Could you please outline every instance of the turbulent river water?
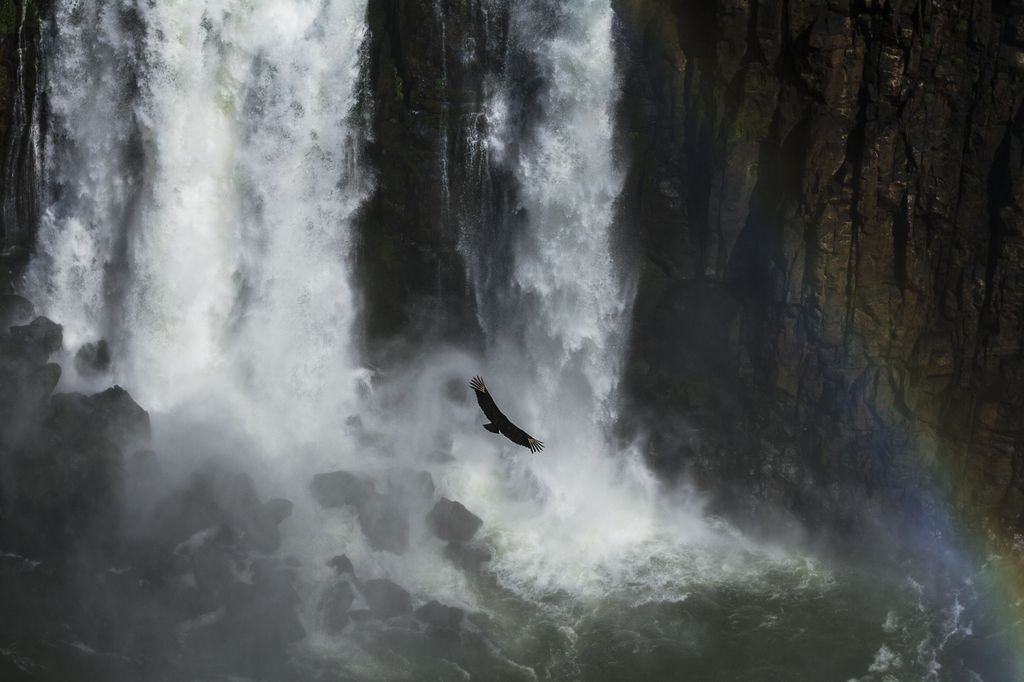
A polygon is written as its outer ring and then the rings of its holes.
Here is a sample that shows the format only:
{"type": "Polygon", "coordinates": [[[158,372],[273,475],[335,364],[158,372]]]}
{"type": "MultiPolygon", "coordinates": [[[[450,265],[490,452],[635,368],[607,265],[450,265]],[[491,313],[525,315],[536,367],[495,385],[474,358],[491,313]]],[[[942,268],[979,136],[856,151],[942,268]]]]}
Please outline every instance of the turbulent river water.
{"type": "MultiPolygon", "coordinates": [[[[814,680],[1003,679],[1004,655],[977,633],[992,630],[982,605],[990,578],[982,567],[958,572],[825,559],[802,550],[752,540],[702,512],[699,491],[664,488],[644,467],[638,446],[612,438],[620,365],[634,289],[628,259],[615,247],[615,203],[624,179],[613,149],[617,85],[612,8],[607,0],[537,0],[509,5],[509,34],[515,59],[527,59],[546,85],[526,95],[509,63],[490,75],[485,136],[473,144],[487,168],[502,168],[519,184],[517,218],[495,226],[464,225],[463,255],[481,314],[487,350],[419,348],[416,364],[379,374],[363,366],[352,258],[354,218],[377,180],[361,154],[365,123],[355,112],[367,37],[365,0],[181,0],[173,2],[58,0],[48,77],[51,123],[45,143],[47,208],[29,286],[47,314],[65,325],[66,347],[106,337],[116,358],[113,380],[127,387],[153,417],[157,453],[184,470],[193,451],[238,460],[259,480],[297,503],[281,551],[301,558],[307,636],[292,652],[309,678],[814,680]],[[441,494],[459,500],[483,519],[482,538],[495,554],[481,576],[472,579],[451,564],[414,512],[410,549],[402,555],[372,550],[349,513],[318,508],[307,490],[312,474],[339,468],[381,476],[396,466],[431,472],[441,494]],[[424,639],[403,626],[372,622],[329,636],[318,627],[315,603],[332,575],[325,563],[342,546],[362,576],[386,576],[410,590],[417,604],[434,598],[477,615],[459,639],[424,639]],[[466,383],[473,374],[484,374],[503,408],[548,447],[534,457],[483,431],[466,383]],[[529,126],[523,124],[524,97],[534,98],[529,126]],[[439,447],[450,451],[450,462],[434,457],[439,447]],[[508,231],[492,239],[472,230],[508,231]]],[[[66,373],[63,389],[98,388],[97,380],[66,373]]]]}

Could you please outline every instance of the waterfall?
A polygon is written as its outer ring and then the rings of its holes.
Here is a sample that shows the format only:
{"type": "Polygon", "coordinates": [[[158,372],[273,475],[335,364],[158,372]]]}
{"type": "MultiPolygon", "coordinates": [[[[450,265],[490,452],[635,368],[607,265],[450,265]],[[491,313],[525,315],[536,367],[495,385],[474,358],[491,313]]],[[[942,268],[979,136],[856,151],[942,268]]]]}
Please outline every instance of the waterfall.
{"type": "MultiPolygon", "coordinates": [[[[608,0],[567,3],[539,1],[509,4],[509,49],[486,107],[488,155],[492,166],[513,179],[505,214],[484,219],[464,238],[463,247],[488,343],[484,372],[500,406],[529,433],[547,443],[544,454],[520,456],[505,445],[498,462],[513,457],[511,493],[501,515],[507,529],[497,571],[506,583],[524,591],[603,592],[631,570],[663,529],[659,526],[654,482],[635,450],[613,444],[616,395],[633,292],[632,282],[614,240],[615,203],[623,185],[623,172],[613,157],[614,115],[618,94],[612,31],[613,13],[608,0]]],[[[485,489],[492,505],[497,485],[484,488],[478,481],[466,483],[466,497],[485,489]]],[[[469,138],[465,147],[473,152],[480,146],[469,138]]]]}
{"type": "Polygon", "coordinates": [[[65,324],[68,348],[103,335],[109,337],[117,359],[115,376],[148,408],[168,411],[203,393],[249,422],[253,430],[285,440],[331,427],[351,397],[360,372],[350,350],[356,306],[350,279],[350,223],[372,184],[359,159],[360,129],[351,120],[359,79],[365,30],[365,0],[289,1],[204,0],[197,3],[59,2],[56,11],[57,40],[49,75],[52,119],[47,145],[56,153],[47,183],[50,199],[40,237],[42,257],[34,263],[28,280],[48,313],[65,324]]]}

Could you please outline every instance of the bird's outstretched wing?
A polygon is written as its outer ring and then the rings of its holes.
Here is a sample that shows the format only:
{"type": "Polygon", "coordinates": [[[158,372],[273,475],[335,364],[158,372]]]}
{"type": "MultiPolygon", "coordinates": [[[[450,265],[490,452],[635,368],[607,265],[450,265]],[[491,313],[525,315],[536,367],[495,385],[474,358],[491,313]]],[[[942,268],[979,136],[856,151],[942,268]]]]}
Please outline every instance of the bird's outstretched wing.
{"type": "Polygon", "coordinates": [[[500,433],[513,442],[529,449],[535,453],[542,451],[545,445],[542,442],[532,437],[524,431],[506,419],[504,423],[500,425],[500,433]]]}
{"type": "Polygon", "coordinates": [[[485,415],[491,422],[500,425],[507,420],[494,401],[487,389],[481,377],[475,375],[470,383],[476,394],[477,401],[481,409],[485,415]]]}
{"type": "Polygon", "coordinates": [[[478,403],[487,418],[498,427],[498,432],[513,442],[529,449],[535,453],[543,450],[544,444],[531,436],[511,422],[499,409],[487,389],[481,377],[477,376],[471,380],[470,385],[475,391],[478,403]]]}

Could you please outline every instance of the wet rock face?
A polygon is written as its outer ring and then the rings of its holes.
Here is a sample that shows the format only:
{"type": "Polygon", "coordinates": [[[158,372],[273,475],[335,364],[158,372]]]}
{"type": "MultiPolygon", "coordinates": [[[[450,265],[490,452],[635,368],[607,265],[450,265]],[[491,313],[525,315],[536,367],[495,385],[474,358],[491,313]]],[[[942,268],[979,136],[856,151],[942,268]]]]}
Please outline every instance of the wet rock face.
{"type": "Polygon", "coordinates": [[[450,543],[461,544],[470,541],[482,525],[482,520],[467,509],[460,503],[442,497],[434,506],[427,517],[428,526],[437,537],[450,543]]]}
{"type": "Polygon", "coordinates": [[[335,570],[338,575],[348,575],[354,577],[355,573],[353,565],[351,561],[347,555],[341,554],[333,557],[328,561],[328,565],[335,570]]]}
{"type": "Polygon", "coordinates": [[[468,543],[450,543],[444,547],[444,555],[447,559],[460,568],[470,574],[479,574],[486,563],[490,562],[493,558],[493,553],[487,545],[477,542],[468,543]]]}
{"type": "Polygon", "coordinates": [[[82,377],[92,377],[104,374],[110,370],[111,358],[108,344],[104,339],[94,343],[85,343],[75,355],[75,368],[82,377]]]}
{"type": "Polygon", "coordinates": [[[44,317],[37,317],[28,324],[12,326],[7,330],[7,334],[2,337],[3,349],[5,353],[22,357],[31,362],[37,363],[44,362],[51,355],[61,350],[63,335],[62,326],[44,317]]]}
{"type": "Polygon", "coordinates": [[[39,97],[39,77],[43,72],[40,45],[50,7],[50,0],[9,0],[0,13],[0,144],[0,165],[6,179],[0,191],[0,294],[10,294],[29,257],[40,214],[37,192],[40,160],[36,158],[37,146],[33,141],[33,128],[41,124],[43,98],[39,97]]]}
{"type": "MultiPolygon", "coordinates": [[[[312,491],[315,499],[325,508],[347,507],[355,512],[362,532],[373,549],[402,554],[408,547],[409,541],[408,500],[393,488],[386,494],[378,493],[371,478],[343,471],[315,475],[312,482],[312,491]]],[[[433,486],[431,479],[430,483],[431,491],[433,486]]]]}
{"type": "Polygon", "coordinates": [[[433,600],[416,609],[415,614],[417,619],[430,626],[445,630],[454,630],[459,628],[465,615],[462,609],[445,605],[433,600]]]}
{"type": "Polygon", "coordinates": [[[412,613],[412,603],[410,594],[402,587],[386,579],[373,579],[367,581],[360,586],[360,590],[368,606],[375,616],[382,618],[386,618],[412,613]]]}
{"type": "Polygon", "coordinates": [[[235,543],[251,552],[274,552],[281,544],[280,524],[291,514],[292,505],[290,501],[279,498],[261,502],[250,476],[220,468],[214,465],[194,473],[186,482],[157,505],[153,515],[151,535],[172,546],[189,541],[196,533],[207,532],[211,529],[228,529],[235,537],[235,543]]]}
{"type": "Polygon", "coordinates": [[[0,294],[0,331],[4,331],[13,325],[23,324],[27,322],[32,318],[34,311],[34,306],[25,298],[11,294],[0,294]]]}
{"type": "Polygon", "coordinates": [[[837,0],[683,3],[666,0],[616,0],[613,4],[621,20],[623,88],[618,125],[631,160],[621,207],[624,238],[638,249],[641,274],[626,384],[636,414],[656,425],[651,461],[665,472],[689,471],[726,506],[737,500],[776,502],[815,522],[857,523],[843,516],[845,490],[909,502],[903,510],[912,515],[929,503],[915,495],[939,469],[961,472],[955,484],[964,503],[998,523],[1019,524],[1024,517],[1024,363],[1022,357],[1024,282],[1019,266],[1024,250],[1024,177],[1019,171],[1024,139],[1019,110],[1024,93],[1018,5],[910,4],[837,0]]]}
{"type": "MultiPolygon", "coordinates": [[[[0,530],[0,543],[32,553],[65,552],[72,546],[89,541],[95,533],[104,533],[114,521],[120,500],[121,485],[129,458],[150,445],[149,415],[119,386],[88,396],[80,394],[53,394],[61,375],[61,366],[48,361],[62,346],[62,327],[46,318],[37,317],[27,324],[11,326],[0,334],[0,515],[6,519],[0,530]]],[[[11,320],[31,314],[31,305],[17,299],[7,308],[16,310],[11,320]]]]}
{"type": "Polygon", "coordinates": [[[355,594],[348,582],[341,581],[328,588],[321,603],[321,615],[324,629],[330,634],[338,634],[349,622],[349,611],[355,599],[355,594]]]}

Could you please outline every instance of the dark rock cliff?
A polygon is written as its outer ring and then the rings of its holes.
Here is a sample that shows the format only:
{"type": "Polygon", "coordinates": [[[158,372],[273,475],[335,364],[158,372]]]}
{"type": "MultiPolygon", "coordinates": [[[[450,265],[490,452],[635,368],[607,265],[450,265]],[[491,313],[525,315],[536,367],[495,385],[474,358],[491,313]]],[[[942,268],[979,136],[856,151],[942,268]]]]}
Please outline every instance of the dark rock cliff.
{"type": "MultiPolygon", "coordinates": [[[[765,503],[854,525],[859,507],[843,496],[884,500],[914,514],[930,504],[917,491],[940,486],[967,516],[1004,529],[1024,526],[1024,200],[1021,98],[1024,93],[1024,2],[960,4],[882,0],[720,0],[715,3],[615,0],[622,91],[618,130],[627,180],[620,206],[624,245],[639,252],[640,282],[625,386],[632,413],[653,429],[650,460],[667,475],[687,472],[722,499],[742,499],[751,514],[765,503]]],[[[357,251],[367,350],[377,353],[412,330],[479,339],[473,283],[467,275],[465,242],[477,231],[499,229],[514,202],[515,184],[481,154],[487,96],[508,65],[507,7],[499,2],[369,0],[365,76],[358,115],[366,118],[368,163],[377,175],[376,190],[361,215],[357,251]]],[[[38,214],[35,179],[39,169],[33,123],[46,102],[36,82],[45,3],[0,0],[0,184],[1,289],[10,288],[10,273],[28,250],[38,214]]]]}
{"type": "Polygon", "coordinates": [[[484,107],[488,77],[501,62],[508,22],[502,11],[474,2],[414,2],[403,0],[369,0],[367,15],[369,36],[364,97],[369,132],[368,160],[377,175],[377,187],[361,218],[357,254],[359,278],[365,298],[364,319],[369,340],[395,339],[414,330],[428,331],[442,338],[455,334],[464,340],[467,329],[474,328],[474,297],[467,279],[461,247],[465,230],[479,224],[491,201],[491,174],[485,159],[474,161],[473,141],[485,135],[484,107]]]}
{"type": "MultiPolygon", "coordinates": [[[[716,3],[615,0],[622,89],[618,126],[628,177],[619,208],[625,245],[640,250],[640,282],[626,383],[630,412],[652,425],[651,462],[668,475],[687,472],[722,501],[744,499],[742,513],[759,514],[768,504],[844,527],[856,527],[868,501],[915,516],[951,499],[967,517],[1003,529],[1024,525],[1024,309],[1021,100],[1024,90],[1024,4],[1008,2],[970,6],[860,0],[721,0],[716,3]]],[[[415,3],[375,0],[370,5],[373,153],[380,183],[361,236],[369,339],[392,338],[411,325],[445,319],[449,330],[473,328],[473,299],[465,278],[460,233],[502,218],[515,184],[492,166],[482,176],[467,142],[481,119],[488,82],[507,58],[502,16],[486,18],[479,3],[415,3]]]]}
{"type": "Polygon", "coordinates": [[[40,86],[40,49],[49,4],[48,0],[0,0],[0,293],[10,293],[14,277],[26,261],[34,236],[39,214],[37,180],[39,166],[41,109],[44,103],[40,86]]]}
{"type": "Polygon", "coordinates": [[[1024,4],[813,0],[721,0],[716,3],[616,0],[622,21],[623,91],[621,124],[633,154],[624,202],[644,254],[628,383],[634,405],[660,423],[682,414],[690,428],[654,434],[651,459],[664,471],[687,470],[711,490],[758,492],[744,499],[777,501],[803,516],[822,514],[851,525],[863,509],[841,499],[852,489],[915,514],[930,503],[918,493],[938,485],[968,518],[1002,529],[1024,527],[1024,193],[1021,99],[1024,93],[1024,4]]]}

